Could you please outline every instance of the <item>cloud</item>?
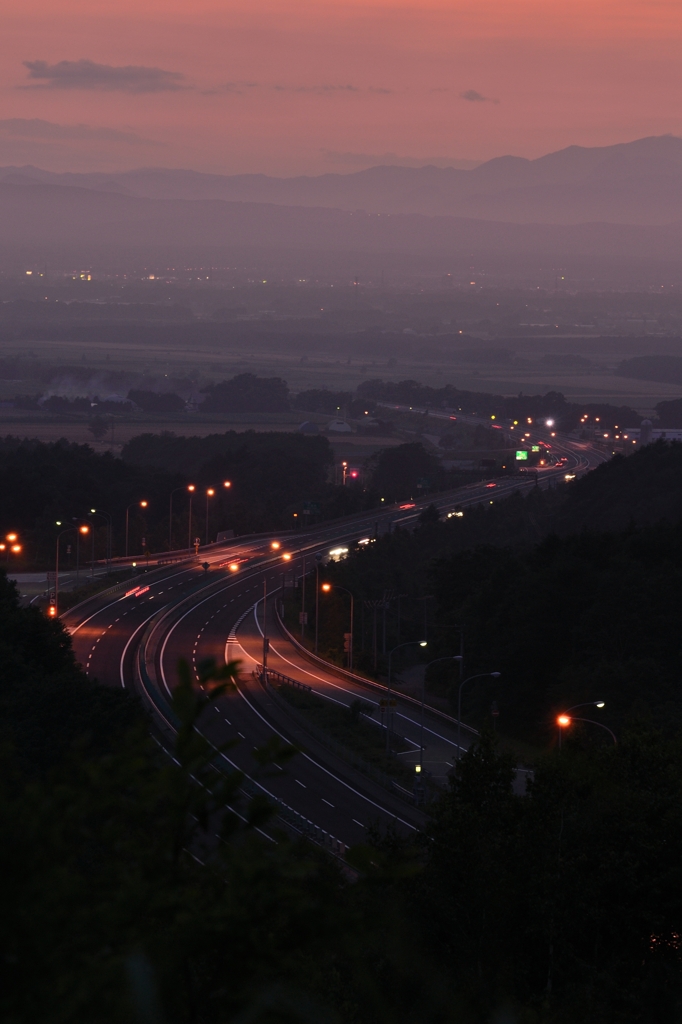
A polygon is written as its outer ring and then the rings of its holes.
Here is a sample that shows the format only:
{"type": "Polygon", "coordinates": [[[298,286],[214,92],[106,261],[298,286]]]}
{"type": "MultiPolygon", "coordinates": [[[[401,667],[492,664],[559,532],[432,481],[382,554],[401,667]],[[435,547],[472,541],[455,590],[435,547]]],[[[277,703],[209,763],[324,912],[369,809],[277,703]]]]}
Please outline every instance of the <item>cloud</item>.
{"type": "Polygon", "coordinates": [[[77,89],[134,93],[148,93],[164,91],[176,91],[185,87],[183,74],[154,67],[136,66],[114,66],[96,63],[85,59],[74,61],[62,61],[51,65],[42,60],[22,62],[29,72],[29,78],[38,82],[38,85],[20,87],[39,89],[77,89]]]}
{"type": "Polygon", "coordinates": [[[323,84],[303,85],[271,83],[262,83],[250,81],[234,81],[222,83],[210,89],[202,90],[202,95],[245,95],[248,90],[256,90],[281,93],[322,95],[345,94],[378,94],[387,95],[393,93],[390,89],[379,87],[362,88],[349,84],[323,84]]]}
{"type": "Polygon", "coordinates": [[[349,84],[345,85],[337,85],[287,86],[275,85],[270,87],[276,91],[282,91],[302,93],[327,94],[337,92],[348,92],[357,93],[361,91],[358,87],[349,84]]]}
{"type": "Polygon", "coordinates": [[[134,144],[155,144],[131,132],[125,132],[105,127],[92,127],[86,124],[62,125],[40,119],[9,118],[0,120],[0,135],[17,139],[29,139],[49,141],[98,141],[134,144]]]}
{"type": "Polygon", "coordinates": [[[495,104],[499,104],[499,100],[488,97],[473,89],[469,89],[460,94],[460,98],[472,103],[483,103],[487,102],[495,104]]]}
{"type": "Polygon", "coordinates": [[[245,81],[247,82],[228,82],[222,83],[211,89],[203,90],[201,95],[244,95],[245,91],[259,86],[258,82],[245,81]]]}

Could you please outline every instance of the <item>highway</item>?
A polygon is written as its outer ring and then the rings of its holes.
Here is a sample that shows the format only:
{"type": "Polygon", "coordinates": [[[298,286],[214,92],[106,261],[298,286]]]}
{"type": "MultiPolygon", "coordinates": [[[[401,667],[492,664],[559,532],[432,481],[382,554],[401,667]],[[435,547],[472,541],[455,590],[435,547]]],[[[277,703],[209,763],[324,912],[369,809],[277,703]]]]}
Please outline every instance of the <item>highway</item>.
{"type": "MultiPolygon", "coordinates": [[[[367,825],[392,821],[407,832],[421,825],[422,814],[406,794],[390,791],[351,768],[313,738],[304,736],[250,673],[262,652],[262,598],[265,585],[270,595],[280,588],[283,569],[300,575],[303,558],[328,551],[394,527],[412,525],[423,508],[433,502],[442,513],[501,498],[537,485],[533,477],[515,476],[480,482],[451,492],[351,516],[281,540],[281,550],[273,552],[269,538],[244,538],[201,552],[198,558],[155,568],[111,592],[103,592],[62,616],[71,633],[76,656],[90,677],[104,684],[137,692],[151,712],[157,738],[171,754],[173,722],[168,706],[179,658],[186,658],[195,668],[204,658],[240,658],[242,665],[237,691],[220,699],[206,714],[201,730],[217,746],[233,740],[238,743],[222,758],[245,773],[252,789],[264,791],[294,821],[302,819],[345,846],[362,840],[367,825]],[[274,734],[304,749],[284,771],[273,767],[264,779],[256,776],[252,748],[263,746],[274,734]],[[210,564],[207,573],[200,565],[204,560],[210,564]],[[141,644],[144,670],[140,669],[141,644]]],[[[268,605],[267,631],[272,641],[269,667],[307,684],[322,698],[348,705],[360,696],[375,708],[379,692],[313,663],[278,631],[272,600],[268,605]]],[[[442,780],[456,751],[456,724],[434,711],[427,711],[424,732],[424,768],[442,780]]],[[[539,486],[548,486],[567,472],[583,472],[606,458],[603,454],[567,439],[551,438],[554,449],[567,457],[567,464],[539,472],[539,486]]],[[[409,763],[417,763],[421,741],[421,710],[399,698],[393,727],[410,748],[403,757],[409,763]]],[[[377,712],[368,717],[382,728],[377,712]]]]}

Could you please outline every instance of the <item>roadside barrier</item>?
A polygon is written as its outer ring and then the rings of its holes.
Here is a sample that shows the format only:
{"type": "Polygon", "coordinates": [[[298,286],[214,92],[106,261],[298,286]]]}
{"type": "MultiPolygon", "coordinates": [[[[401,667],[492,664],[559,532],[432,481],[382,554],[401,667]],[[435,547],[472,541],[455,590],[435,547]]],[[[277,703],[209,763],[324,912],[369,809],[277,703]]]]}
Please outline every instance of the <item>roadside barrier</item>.
{"type": "Polygon", "coordinates": [[[442,787],[426,778],[420,780],[420,799],[416,802],[415,794],[411,792],[390,775],[375,767],[361,757],[310,722],[280,695],[270,681],[277,676],[280,682],[306,692],[314,692],[312,687],[280,673],[267,669],[267,674],[263,670],[263,666],[259,664],[252,672],[252,676],[259,681],[274,702],[284,714],[290,717],[313,739],[347,764],[386,790],[412,804],[428,802],[442,794],[442,787]]]}
{"type": "MultiPolygon", "coordinates": [[[[384,684],[358,675],[332,663],[311,652],[295,638],[286,626],[282,618],[278,602],[275,602],[275,612],[278,624],[286,639],[290,641],[306,658],[343,677],[371,689],[386,693],[389,688],[384,684]]],[[[426,712],[453,725],[458,725],[457,719],[427,703],[424,708],[426,712]]],[[[394,686],[390,692],[401,701],[421,709],[421,701],[400,692],[394,686]]],[[[461,726],[462,730],[478,736],[480,732],[462,721],[461,726]]]]}

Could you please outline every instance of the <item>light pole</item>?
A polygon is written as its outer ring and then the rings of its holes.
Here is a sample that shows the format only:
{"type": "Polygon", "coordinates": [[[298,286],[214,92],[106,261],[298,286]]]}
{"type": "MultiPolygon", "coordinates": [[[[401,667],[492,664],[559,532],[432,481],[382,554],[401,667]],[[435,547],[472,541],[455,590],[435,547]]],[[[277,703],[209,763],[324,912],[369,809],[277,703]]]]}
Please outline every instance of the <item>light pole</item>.
{"type": "Polygon", "coordinates": [[[148,501],[145,500],[141,501],[137,501],[130,504],[126,509],[125,534],[125,556],[128,557],[129,551],[129,510],[134,507],[138,506],[145,509],[148,505],[148,501]]]}
{"type": "Polygon", "coordinates": [[[91,532],[91,579],[95,580],[94,579],[95,575],[95,534],[94,523],[91,532]]]}
{"type": "Polygon", "coordinates": [[[169,551],[173,550],[172,541],[172,518],[173,496],[174,494],[185,490],[186,488],[183,484],[183,486],[173,489],[170,494],[169,507],[169,551]]]}
{"type": "Polygon", "coordinates": [[[562,746],[562,729],[570,724],[570,720],[569,713],[574,710],[586,706],[593,706],[598,708],[602,708],[606,705],[604,701],[592,701],[580,703],[569,708],[566,711],[561,713],[557,718],[557,724],[559,727],[559,750],[562,746]]]}
{"type": "Polygon", "coordinates": [[[386,713],[387,717],[386,734],[386,751],[387,757],[390,753],[390,698],[392,675],[392,657],[396,650],[409,646],[419,646],[423,648],[427,646],[427,640],[421,640],[402,643],[396,646],[389,652],[388,663],[388,677],[387,696],[386,713]]]}
{"type": "Polygon", "coordinates": [[[593,706],[600,708],[605,707],[605,701],[599,701],[595,702],[591,701],[570,707],[568,711],[557,716],[557,724],[559,727],[559,749],[561,749],[561,742],[563,729],[568,727],[574,721],[578,721],[596,725],[609,733],[615,745],[617,745],[617,737],[611,729],[602,723],[594,720],[569,715],[568,712],[580,707],[589,706],[593,706]]]}
{"type": "Polygon", "coordinates": [[[6,562],[9,563],[9,555],[10,551],[17,556],[22,553],[22,545],[18,543],[19,535],[13,532],[7,534],[4,542],[0,543],[0,552],[7,552],[6,557],[6,562]]]}
{"type": "Polygon", "coordinates": [[[431,665],[445,661],[453,661],[461,663],[462,659],[461,654],[456,656],[447,656],[435,659],[428,663],[425,667],[421,690],[421,716],[420,739],[420,751],[419,772],[423,772],[424,733],[425,696],[425,680],[428,669],[431,665]]]}
{"type": "Polygon", "coordinates": [[[190,484],[187,487],[190,497],[189,498],[189,507],[188,530],[188,550],[191,552],[193,546],[192,541],[192,504],[193,494],[196,489],[195,485],[190,484]]]}
{"type": "MultiPolygon", "coordinates": [[[[80,544],[80,539],[81,535],[86,535],[90,530],[90,526],[82,523],[78,524],[77,518],[73,516],[73,519],[76,524],[75,529],[77,529],[76,546],[76,582],[78,585],[79,579],[80,544]]],[[[93,531],[93,539],[94,537],[94,529],[93,531]]]]}
{"type": "Polygon", "coordinates": [[[316,564],[316,586],[315,609],[315,637],[314,654],[318,654],[319,619],[319,569],[322,558],[322,554],[318,552],[315,556],[316,564]]]}
{"type": "MultiPolygon", "coordinates": [[[[232,482],[229,480],[223,480],[223,490],[230,490],[232,486],[232,482]]],[[[224,526],[229,520],[226,513],[223,513],[221,520],[223,522],[224,526]]],[[[223,509],[225,509],[225,504],[224,502],[220,504],[223,509]]],[[[233,530],[234,533],[234,527],[233,530]]]]}
{"type": "Polygon", "coordinates": [[[498,678],[501,676],[501,672],[489,672],[487,673],[480,673],[463,680],[460,684],[458,690],[458,722],[457,759],[459,760],[461,753],[461,699],[462,689],[465,684],[476,679],[485,677],[498,678]]]}
{"type": "Polygon", "coordinates": [[[206,517],[205,538],[205,542],[207,546],[209,542],[209,534],[208,530],[209,522],[209,499],[215,495],[215,490],[212,488],[208,488],[206,492],[206,517]]]}
{"type": "Polygon", "coordinates": [[[91,515],[97,515],[105,518],[107,525],[107,542],[106,549],[107,553],[106,558],[107,568],[111,568],[112,548],[113,518],[112,514],[100,509],[91,508],[89,511],[91,515]]]}
{"type": "MultiPolygon", "coordinates": [[[[90,527],[86,525],[76,526],[74,525],[63,530],[57,535],[56,542],[55,577],[55,603],[49,613],[53,617],[58,617],[59,587],[59,542],[61,537],[72,530],[77,530],[79,534],[88,534],[90,527]]],[[[61,525],[61,522],[57,522],[56,525],[61,525]]]]}
{"type": "MultiPolygon", "coordinates": [[[[354,612],[354,597],[351,591],[334,583],[334,587],[347,593],[350,597],[350,627],[348,653],[348,667],[352,672],[353,660],[353,634],[354,612]]],[[[328,594],[332,589],[332,584],[327,583],[323,583],[321,589],[328,594]]]]}

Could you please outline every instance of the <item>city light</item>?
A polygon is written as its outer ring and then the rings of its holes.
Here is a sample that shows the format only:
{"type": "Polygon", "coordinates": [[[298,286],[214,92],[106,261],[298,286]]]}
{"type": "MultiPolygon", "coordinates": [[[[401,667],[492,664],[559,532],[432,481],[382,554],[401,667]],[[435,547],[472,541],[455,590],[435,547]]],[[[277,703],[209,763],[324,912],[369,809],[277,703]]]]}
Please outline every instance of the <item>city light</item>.
{"type": "Polygon", "coordinates": [[[274,550],[279,550],[281,546],[279,541],[273,541],[271,544],[271,549],[274,550]]]}
{"type": "Polygon", "coordinates": [[[57,608],[53,605],[49,607],[48,613],[49,617],[56,617],[57,613],[57,608]]]}
{"type": "Polygon", "coordinates": [[[238,571],[239,567],[239,564],[235,562],[231,562],[233,563],[230,563],[228,567],[229,567],[230,571],[234,572],[238,571]]]}
{"type": "Polygon", "coordinates": [[[187,486],[187,490],[190,492],[194,492],[196,489],[195,485],[191,484],[187,486]]]}
{"type": "Polygon", "coordinates": [[[330,592],[332,588],[330,583],[323,583],[321,589],[325,592],[330,592]]]}
{"type": "Polygon", "coordinates": [[[10,543],[14,542],[18,539],[18,535],[15,533],[11,533],[7,534],[5,539],[10,543]]]}
{"type": "Polygon", "coordinates": [[[282,557],[284,561],[290,561],[292,557],[290,553],[284,552],[286,553],[283,553],[282,557]]]}
{"type": "Polygon", "coordinates": [[[140,507],[144,508],[148,507],[148,502],[145,500],[141,501],[140,502],[140,507]]]}
{"type": "Polygon", "coordinates": [[[15,544],[11,546],[11,551],[16,554],[21,552],[22,548],[20,544],[15,544]]]}
{"type": "Polygon", "coordinates": [[[231,481],[228,480],[223,482],[223,487],[225,488],[229,488],[232,486],[231,481]]]}
{"type": "Polygon", "coordinates": [[[571,719],[568,715],[562,714],[557,717],[557,723],[560,727],[565,728],[571,724],[571,719]]]}
{"type": "Polygon", "coordinates": [[[85,525],[81,525],[79,528],[79,532],[84,535],[88,533],[89,533],[89,526],[85,525]]]}

